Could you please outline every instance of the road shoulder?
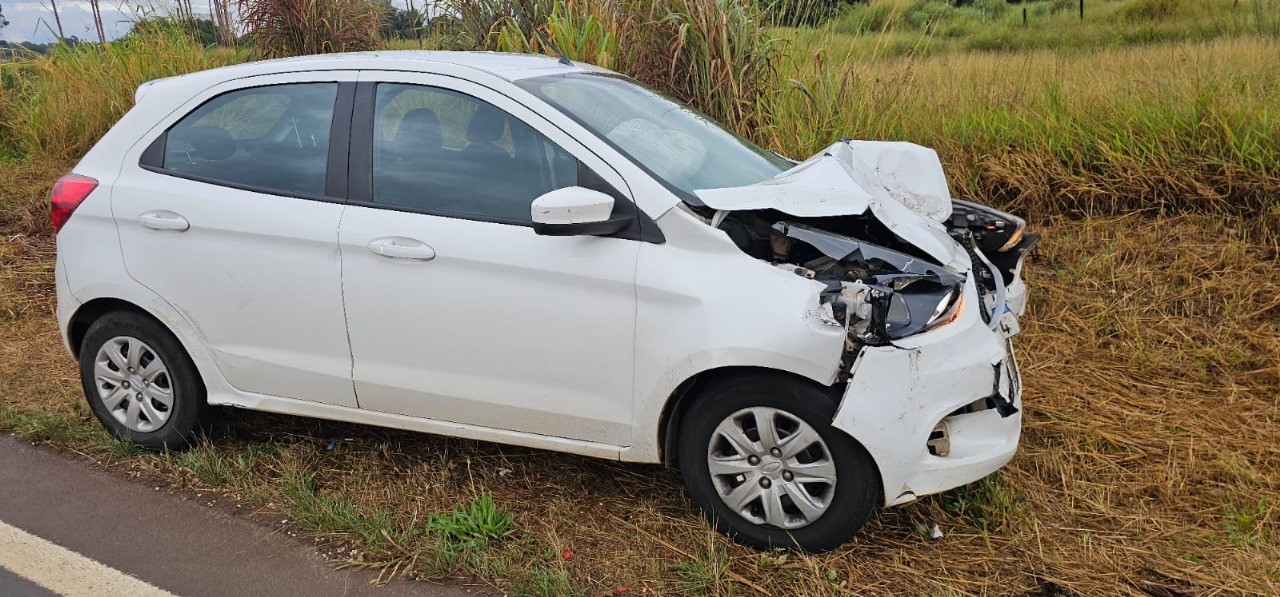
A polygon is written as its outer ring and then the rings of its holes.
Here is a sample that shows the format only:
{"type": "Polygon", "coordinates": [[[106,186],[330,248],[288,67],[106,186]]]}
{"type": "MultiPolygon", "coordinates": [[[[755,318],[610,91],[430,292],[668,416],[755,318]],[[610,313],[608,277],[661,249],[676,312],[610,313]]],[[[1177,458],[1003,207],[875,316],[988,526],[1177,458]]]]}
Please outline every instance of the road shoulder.
{"type": "Polygon", "coordinates": [[[71,460],[33,447],[5,434],[0,441],[0,521],[172,593],[189,597],[208,595],[374,595],[392,597],[415,595],[456,596],[476,594],[456,587],[399,580],[375,588],[373,572],[336,571],[314,548],[271,528],[173,496],[102,471],[87,462],[71,460]]]}

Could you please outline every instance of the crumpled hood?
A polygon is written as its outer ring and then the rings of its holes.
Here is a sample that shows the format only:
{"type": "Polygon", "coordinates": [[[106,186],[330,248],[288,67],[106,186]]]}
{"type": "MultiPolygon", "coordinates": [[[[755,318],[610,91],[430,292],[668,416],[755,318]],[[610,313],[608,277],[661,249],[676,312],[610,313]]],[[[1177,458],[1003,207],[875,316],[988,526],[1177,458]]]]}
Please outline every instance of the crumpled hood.
{"type": "Polygon", "coordinates": [[[770,179],[748,186],[699,190],[695,192],[706,206],[716,210],[733,211],[771,209],[799,217],[858,215],[868,211],[894,233],[945,265],[963,270],[969,269],[967,256],[947,233],[942,223],[952,215],[951,196],[940,161],[932,149],[909,143],[842,140],[833,144],[807,160],[770,179]]]}

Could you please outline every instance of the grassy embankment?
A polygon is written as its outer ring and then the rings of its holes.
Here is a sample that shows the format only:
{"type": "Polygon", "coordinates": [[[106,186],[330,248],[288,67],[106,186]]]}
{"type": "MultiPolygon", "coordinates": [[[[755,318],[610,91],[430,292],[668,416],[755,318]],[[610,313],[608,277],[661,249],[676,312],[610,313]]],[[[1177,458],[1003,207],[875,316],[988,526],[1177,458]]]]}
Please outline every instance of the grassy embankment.
{"type": "MultiPolygon", "coordinates": [[[[1024,447],[1011,466],[977,485],[886,512],[845,548],[824,556],[758,554],[716,536],[688,509],[672,471],[454,440],[271,416],[236,415],[215,433],[214,443],[181,454],[147,455],[105,437],[82,404],[74,367],[61,349],[51,315],[51,240],[44,213],[47,187],[128,105],[141,80],[247,57],[212,54],[173,39],[150,39],[103,54],[88,49],[7,66],[0,106],[0,426],[178,490],[205,493],[318,536],[357,561],[423,577],[476,576],[519,594],[602,593],[625,585],[633,592],[816,594],[859,592],[1087,594],[1176,590],[1266,594],[1279,591],[1280,424],[1280,166],[1280,72],[1271,64],[1280,47],[1266,32],[1237,30],[1203,43],[1093,43],[1088,22],[1061,38],[1094,47],[1058,52],[966,52],[978,28],[916,55],[884,50],[905,34],[901,29],[853,35],[843,30],[855,12],[818,31],[789,31],[776,89],[755,103],[757,121],[745,131],[779,150],[801,157],[840,136],[911,140],[939,148],[958,195],[1022,210],[1047,238],[1029,266],[1033,302],[1019,346],[1028,395],[1024,447]],[[926,538],[933,523],[947,534],[941,541],[926,538]]],[[[1200,3],[1174,2],[1184,12],[1152,21],[1171,30],[1195,29],[1200,3]]],[[[1154,3],[1126,0],[1099,4],[1109,12],[1154,3]]]]}
{"type": "MultiPolygon", "coordinates": [[[[861,50],[890,55],[918,55],[967,50],[1013,52],[1040,50],[1076,52],[1174,42],[1200,42],[1240,36],[1280,36],[1280,0],[1097,0],[1086,0],[1084,18],[1080,20],[1078,0],[1029,0],[1019,5],[1000,0],[976,0],[968,6],[954,7],[938,0],[873,0],[841,14],[826,29],[856,37],[861,50]]],[[[810,31],[799,31],[801,40],[810,31]]]]}

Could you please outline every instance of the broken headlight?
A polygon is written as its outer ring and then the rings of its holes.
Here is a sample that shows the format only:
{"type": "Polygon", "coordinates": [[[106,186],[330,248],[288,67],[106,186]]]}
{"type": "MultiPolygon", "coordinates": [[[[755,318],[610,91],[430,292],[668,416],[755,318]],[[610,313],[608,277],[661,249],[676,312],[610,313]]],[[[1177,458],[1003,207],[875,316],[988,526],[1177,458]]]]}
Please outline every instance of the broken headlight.
{"type": "Polygon", "coordinates": [[[846,322],[854,338],[863,343],[877,345],[940,327],[957,319],[963,310],[965,276],[938,264],[898,251],[800,224],[781,222],[774,225],[773,248],[778,257],[802,262],[809,277],[825,281],[830,289],[822,295],[824,302],[830,304],[834,319],[846,322]],[[798,241],[809,247],[793,246],[792,241],[798,241]]]}
{"type": "Polygon", "coordinates": [[[964,286],[957,286],[937,303],[933,312],[926,323],[925,330],[934,329],[955,321],[961,313],[964,301],[964,286]]]}
{"type": "Polygon", "coordinates": [[[934,282],[922,280],[896,291],[884,286],[869,286],[874,291],[869,294],[871,309],[866,326],[859,330],[859,339],[868,344],[884,344],[891,340],[903,338],[944,326],[956,320],[962,312],[964,301],[963,283],[950,286],[941,285],[934,282]]]}

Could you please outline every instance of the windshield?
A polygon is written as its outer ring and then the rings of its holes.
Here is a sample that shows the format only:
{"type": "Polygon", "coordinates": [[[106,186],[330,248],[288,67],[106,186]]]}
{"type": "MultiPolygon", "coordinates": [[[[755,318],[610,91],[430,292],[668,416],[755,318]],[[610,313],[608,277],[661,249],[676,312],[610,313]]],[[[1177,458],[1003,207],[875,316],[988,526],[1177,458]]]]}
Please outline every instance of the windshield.
{"type": "Polygon", "coordinates": [[[527,79],[516,82],[594,132],[691,203],[702,205],[693,193],[697,190],[751,185],[773,177],[791,167],[787,162],[726,130],[709,118],[686,106],[622,77],[580,73],[527,79]]]}

